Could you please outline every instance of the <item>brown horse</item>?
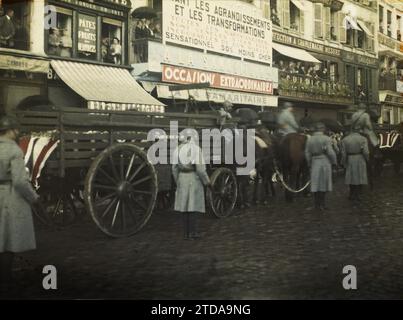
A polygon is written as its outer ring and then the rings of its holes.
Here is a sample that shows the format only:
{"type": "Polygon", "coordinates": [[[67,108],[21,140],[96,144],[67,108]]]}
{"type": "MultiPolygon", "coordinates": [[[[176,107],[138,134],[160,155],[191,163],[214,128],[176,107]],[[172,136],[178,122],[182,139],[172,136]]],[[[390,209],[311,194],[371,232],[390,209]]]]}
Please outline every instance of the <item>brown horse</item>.
{"type": "Polygon", "coordinates": [[[309,172],[305,156],[305,147],[307,139],[307,136],[299,133],[290,133],[281,139],[279,146],[278,155],[279,156],[281,169],[284,181],[286,185],[285,192],[285,198],[287,202],[293,202],[293,192],[287,190],[287,187],[296,191],[301,187],[302,181],[307,179],[309,172]]]}

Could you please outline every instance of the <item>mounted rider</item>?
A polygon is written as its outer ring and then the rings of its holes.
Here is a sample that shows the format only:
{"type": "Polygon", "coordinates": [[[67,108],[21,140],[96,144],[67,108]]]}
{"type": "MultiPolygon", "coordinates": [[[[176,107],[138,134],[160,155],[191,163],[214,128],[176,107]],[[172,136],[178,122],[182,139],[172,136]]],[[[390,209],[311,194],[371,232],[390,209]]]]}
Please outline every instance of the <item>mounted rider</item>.
{"type": "Polygon", "coordinates": [[[374,133],[371,121],[370,116],[367,111],[369,111],[368,110],[367,106],[363,103],[362,102],[358,104],[358,109],[352,116],[351,130],[355,132],[358,132],[368,137],[371,143],[375,148],[379,143],[378,139],[375,133],[374,133]]]}
{"type": "Polygon", "coordinates": [[[293,113],[294,109],[294,108],[293,104],[289,102],[285,102],[283,106],[282,110],[277,119],[278,128],[278,132],[281,136],[285,136],[288,134],[292,133],[296,133],[298,132],[300,128],[297,122],[293,113]]]}

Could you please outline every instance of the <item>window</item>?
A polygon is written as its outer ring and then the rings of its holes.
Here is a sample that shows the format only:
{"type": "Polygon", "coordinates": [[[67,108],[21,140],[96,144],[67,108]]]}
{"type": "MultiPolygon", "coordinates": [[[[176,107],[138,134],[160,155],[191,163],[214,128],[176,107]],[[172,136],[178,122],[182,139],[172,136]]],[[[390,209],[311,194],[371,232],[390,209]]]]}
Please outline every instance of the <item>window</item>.
{"type": "Polygon", "coordinates": [[[77,41],[78,41],[77,45],[78,57],[86,59],[96,60],[97,56],[97,20],[96,16],[89,15],[78,13],[78,32],[77,41]]]}
{"type": "Polygon", "coordinates": [[[304,3],[299,0],[291,0],[289,10],[290,8],[290,29],[297,32],[304,33],[304,3]]]}
{"type": "Polygon", "coordinates": [[[339,76],[338,73],[338,64],[333,62],[331,62],[329,66],[329,74],[330,80],[334,82],[338,81],[339,76]]]}
{"type": "Polygon", "coordinates": [[[314,6],[314,34],[316,38],[323,38],[323,5],[319,3],[315,3],[314,6]]]}
{"type": "Polygon", "coordinates": [[[65,57],[72,57],[73,51],[73,41],[72,37],[73,31],[72,23],[73,19],[72,11],[70,10],[59,7],[56,7],[57,13],[57,27],[51,29],[47,31],[47,42],[46,51],[48,55],[58,56],[65,57]]]}
{"type": "Polygon", "coordinates": [[[401,41],[401,16],[398,16],[396,17],[397,21],[397,40],[401,41]]]}
{"type": "Polygon", "coordinates": [[[30,50],[30,9],[31,1],[27,0],[4,0],[0,2],[0,6],[3,10],[0,13],[0,47],[12,48],[20,50],[30,50]]]}
{"type": "Polygon", "coordinates": [[[378,9],[379,15],[379,32],[383,33],[384,32],[383,27],[383,20],[384,10],[383,6],[379,5],[379,11],[378,9]]]}
{"type": "Polygon", "coordinates": [[[392,23],[391,19],[392,21],[392,15],[391,11],[388,10],[387,13],[387,34],[390,38],[392,36],[391,23],[392,23]]]}
{"type": "Polygon", "coordinates": [[[262,0],[261,3],[261,7],[263,14],[263,15],[266,19],[270,19],[270,1],[268,0],[262,0]]]}
{"type": "Polygon", "coordinates": [[[357,86],[363,86],[363,70],[362,68],[358,68],[357,71],[357,86]]]}
{"type": "Polygon", "coordinates": [[[271,13],[270,17],[274,25],[280,26],[280,16],[279,12],[281,8],[278,5],[278,1],[281,1],[279,0],[270,0],[270,5],[271,13]]]}
{"type": "Polygon", "coordinates": [[[102,30],[101,53],[102,61],[116,64],[120,65],[122,62],[122,22],[120,21],[107,18],[103,18],[102,23],[102,30]]]}

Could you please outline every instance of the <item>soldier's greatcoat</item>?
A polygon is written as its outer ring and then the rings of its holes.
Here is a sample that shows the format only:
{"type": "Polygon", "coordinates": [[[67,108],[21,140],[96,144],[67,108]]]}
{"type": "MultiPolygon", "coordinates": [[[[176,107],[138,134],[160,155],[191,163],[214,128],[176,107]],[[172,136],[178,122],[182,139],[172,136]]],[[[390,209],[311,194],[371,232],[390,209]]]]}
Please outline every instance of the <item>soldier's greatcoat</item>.
{"type": "Polygon", "coordinates": [[[367,167],[366,163],[369,159],[368,140],[357,132],[353,132],[344,138],[341,143],[342,163],[346,169],[345,184],[350,185],[364,185],[368,184],[367,171],[367,167]]]}
{"type": "Polygon", "coordinates": [[[210,181],[206,171],[206,166],[204,162],[201,148],[198,145],[191,141],[186,141],[179,146],[175,151],[173,155],[174,159],[178,159],[178,163],[172,165],[173,176],[177,186],[175,201],[175,211],[180,212],[205,212],[205,206],[204,185],[207,185],[210,181]]]}
{"type": "Polygon", "coordinates": [[[282,111],[278,117],[277,122],[279,128],[278,132],[282,135],[286,135],[290,133],[293,133],[298,132],[299,126],[295,119],[295,118],[291,111],[287,108],[282,111]]]}
{"type": "Polygon", "coordinates": [[[32,214],[30,204],[34,202],[38,197],[31,185],[25,168],[22,151],[14,141],[0,137],[0,252],[22,252],[36,248],[36,244],[34,230],[32,214]]]}
{"type": "Polygon", "coordinates": [[[360,132],[368,136],[373,146],[376,146],[379,142],[377,137],[373,130],[373,129],[369,114],[364,111],[366,110],[359,110],[352,115],[352,130],[356,132],[360,132]]]}
{"type": "Polygon", "coordinates": [[[305,150],[305,154],[311,173],[311,192],[325,192],[332,191],[332,164],[337,164],[336,154],[335,154],[331,139],[321,132],[316,132],[307,142],[305,150]]]}

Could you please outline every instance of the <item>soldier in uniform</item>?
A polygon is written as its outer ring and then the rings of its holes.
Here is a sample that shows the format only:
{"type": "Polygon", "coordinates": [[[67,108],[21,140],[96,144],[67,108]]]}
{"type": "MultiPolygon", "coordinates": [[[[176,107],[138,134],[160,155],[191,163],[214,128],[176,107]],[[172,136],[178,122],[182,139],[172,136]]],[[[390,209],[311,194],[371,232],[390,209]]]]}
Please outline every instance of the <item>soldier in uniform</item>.
{"type": "Polygon", "coordinates": [[[200,237],[197,231],[197,215],[200,213],[205,213],[205,205],[204,186],[211,187],[210,179],[207,174],[202,152],[196,141],[197,137],[197,132],[189,130],[180,136],[181,143],[174,153],[173,158],[174,162],[172,168],[173,175],[177,188],[175,198],[175,211],[179,212],[183,214],[184,228],[184,238],[188,240],[192,240],[200,237]]]}
{"type": "Polygon", "coordinates": [[[315,131],[313,135],[307,142],[305,149],[305,155],[311,174],[311,191],[314,195],[315,209],[325,210],[325,198],[326,192],[331,192],[333,187],[332,182],[332,165],[337,165],[337,159],[333,148],[331,139],[324,134],[325,126],[323,123],[317,123],[315,127],[315,131]]]}
{"type": "Polygon", "coordinates": [[[282,111],[278,117],[277,122],[279,129],[278,128],[278,133],[283,136],[284,136],[290,133],[295,133],[299,131],[299,126],[295,119],[293,112],[293,104],[288,102],[287,101],[284,105],[284,106],[282,111]]]}
{"type": "Polygon", "coordinates": [[[7,116],[0,117],[0,287],[5,294],[11,285],[11,271],[14,254],[35,249],[36,245],[31,207],[31,204],[37,201],[38,197],[31,185],[25,167],[22,150],[19,147],[16,142],[18,138],[18,124],[15,119],[7,116]]]}
{"type": "Polygon", "coordinates": [[[11,8],[6,11],[6,15],[0,17],[0,47],[7,47],[11,48],[14,47],[14,38],[16,31],[16,29],[13,20],[12,20],[14,16],[14,12],[11,8]]]}
{"type": "Polygon", "coordinates": [[[369,115],[366,111],[366,106],[363,102],[358,105],[358,111],[355,112],[352,116],[352,120],[351,129],[356,132],[358,132],[367,136],[371,142],[371,143],[374,147],[378,145],[379,142],[377,137],[373,130],[371,120],[369,115]]]}
{"type": "Polygon", "coordinates": [[[358,129],[354,130],[341,141],[341,161],[344,167],[346,168],[345,183],[350,186],[350,192],[349,199],[355,201],[359,201],[362,190],[362,186],[368,184],[367,171],[367,166],[366,161],[369,161],[369,155],[368,140],[358,132],[358,129]]]}

